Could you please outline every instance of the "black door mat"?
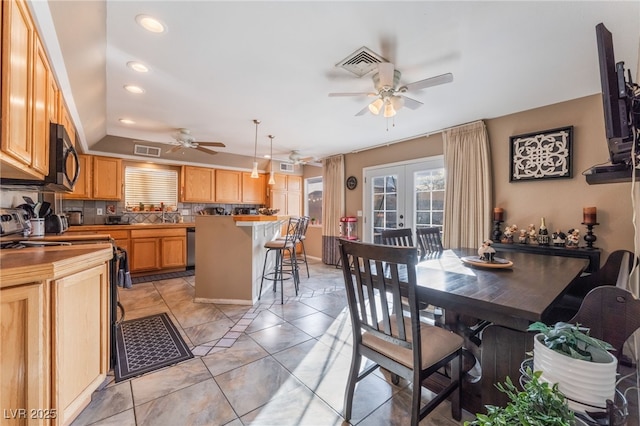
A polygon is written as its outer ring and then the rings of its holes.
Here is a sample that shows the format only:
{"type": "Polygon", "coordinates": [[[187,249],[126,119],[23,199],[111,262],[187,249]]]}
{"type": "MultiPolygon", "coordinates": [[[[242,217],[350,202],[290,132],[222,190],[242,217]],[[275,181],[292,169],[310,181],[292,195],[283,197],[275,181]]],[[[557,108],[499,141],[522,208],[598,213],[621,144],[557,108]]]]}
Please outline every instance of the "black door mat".
{"type": "Polygon", "coordinates": [[[116,332],[116,349],[117,361],[114,369],[115,381],[119,382],[192,358],[193,355],[173,323],[166,313],[163,313],[142,318],[124,321],[118,325],[116,332]]]}
{"type": "Polygon", "coordinates": [[[161,280],[191,276],[195,276],[195,269],[190,269],[192,270],[187,270],[183,271],[150,275],[138,277],[132,277],[132,284],[135,284],[161,280]]]}

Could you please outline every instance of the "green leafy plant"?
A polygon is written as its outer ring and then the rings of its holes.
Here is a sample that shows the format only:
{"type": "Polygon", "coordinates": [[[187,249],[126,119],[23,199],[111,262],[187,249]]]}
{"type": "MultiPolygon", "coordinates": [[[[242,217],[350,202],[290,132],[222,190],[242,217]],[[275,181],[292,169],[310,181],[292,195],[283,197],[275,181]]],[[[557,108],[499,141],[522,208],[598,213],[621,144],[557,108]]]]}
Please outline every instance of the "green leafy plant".
{"type": "Polygon", "coordinates": [[[529,326],[528,331],[536,331],[543,334],[544,338],[543,342],[545,346],[555,351],[576,359],[588,361],[592,361],[593,357],[592,352],[595,347],[598,350],[615,350],[610,344],[601,340],[589,336],[589,329],[578,324],[575,325],[558,321],[552,328],[541,322],[535,322],[529,326]]]}
{"type": "Polygon", "coordinates": [[[541,372],[532,372],[529,367],[526,372],[530,379],[524,386],[524,390],[520,391],[507,376],[504,384],[499,383],[495,386],[508,396],[510,400],[506,407],[487,405],[487,414],[477,413],[475,421],[465,421],[464,426],[571,426],[575,425],[575,415],[568,407],[565,396],[559,390],[557,384],[552,385],[540,380],[541,372]]]}

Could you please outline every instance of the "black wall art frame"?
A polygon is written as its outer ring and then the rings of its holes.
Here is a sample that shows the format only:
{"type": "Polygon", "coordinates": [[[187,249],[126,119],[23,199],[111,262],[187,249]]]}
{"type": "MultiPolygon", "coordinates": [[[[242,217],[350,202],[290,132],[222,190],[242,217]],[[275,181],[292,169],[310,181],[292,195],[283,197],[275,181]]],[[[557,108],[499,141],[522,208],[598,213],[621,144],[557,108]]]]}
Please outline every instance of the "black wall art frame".
{"type": "Polygon", "coordinates": [[[572,152],[573,126],[566,127],[513,136],[510,137],[510,182],[516,182],[547,179],[572,178],[572,152]]]}

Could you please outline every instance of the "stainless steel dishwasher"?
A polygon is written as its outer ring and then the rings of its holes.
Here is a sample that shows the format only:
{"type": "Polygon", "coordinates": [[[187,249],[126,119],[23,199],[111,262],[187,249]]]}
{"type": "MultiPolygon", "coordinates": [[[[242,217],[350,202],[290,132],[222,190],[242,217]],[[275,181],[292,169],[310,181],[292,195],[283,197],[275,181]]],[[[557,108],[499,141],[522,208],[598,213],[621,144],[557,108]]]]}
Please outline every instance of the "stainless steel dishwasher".
{"type": "Polygon", "coordinates": [[[187,269],[195,269],[195,227],[188,227],[186,231],[187,231],[187,269]]]}

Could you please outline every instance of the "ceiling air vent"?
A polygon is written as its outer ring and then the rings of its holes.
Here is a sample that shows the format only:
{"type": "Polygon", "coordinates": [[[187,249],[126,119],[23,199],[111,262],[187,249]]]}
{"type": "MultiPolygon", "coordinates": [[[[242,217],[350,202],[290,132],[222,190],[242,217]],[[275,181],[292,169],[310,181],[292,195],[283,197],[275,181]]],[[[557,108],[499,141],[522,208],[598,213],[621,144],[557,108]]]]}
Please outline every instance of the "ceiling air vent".
{"type": "Polygon", "coordinates": [[[134,144],[134,154],[137,155],[152,157],[160,157],[161,152],[161,148],[136,144],[135,146],[134,144]]]}
{"type": "Polygon", "coordinates": [[[383,62],[388,62],[387,60],[367,48],[363,46],[335,65],[361,77],[374,70],[377,69],[377,64],[383,62]]]}
{"type": "Polygon", "coordinates": [[[294,164],[290,163],[281,162],[280,165],[280,171],[283,172],[293,172],[295,167],[294,164]]]}

